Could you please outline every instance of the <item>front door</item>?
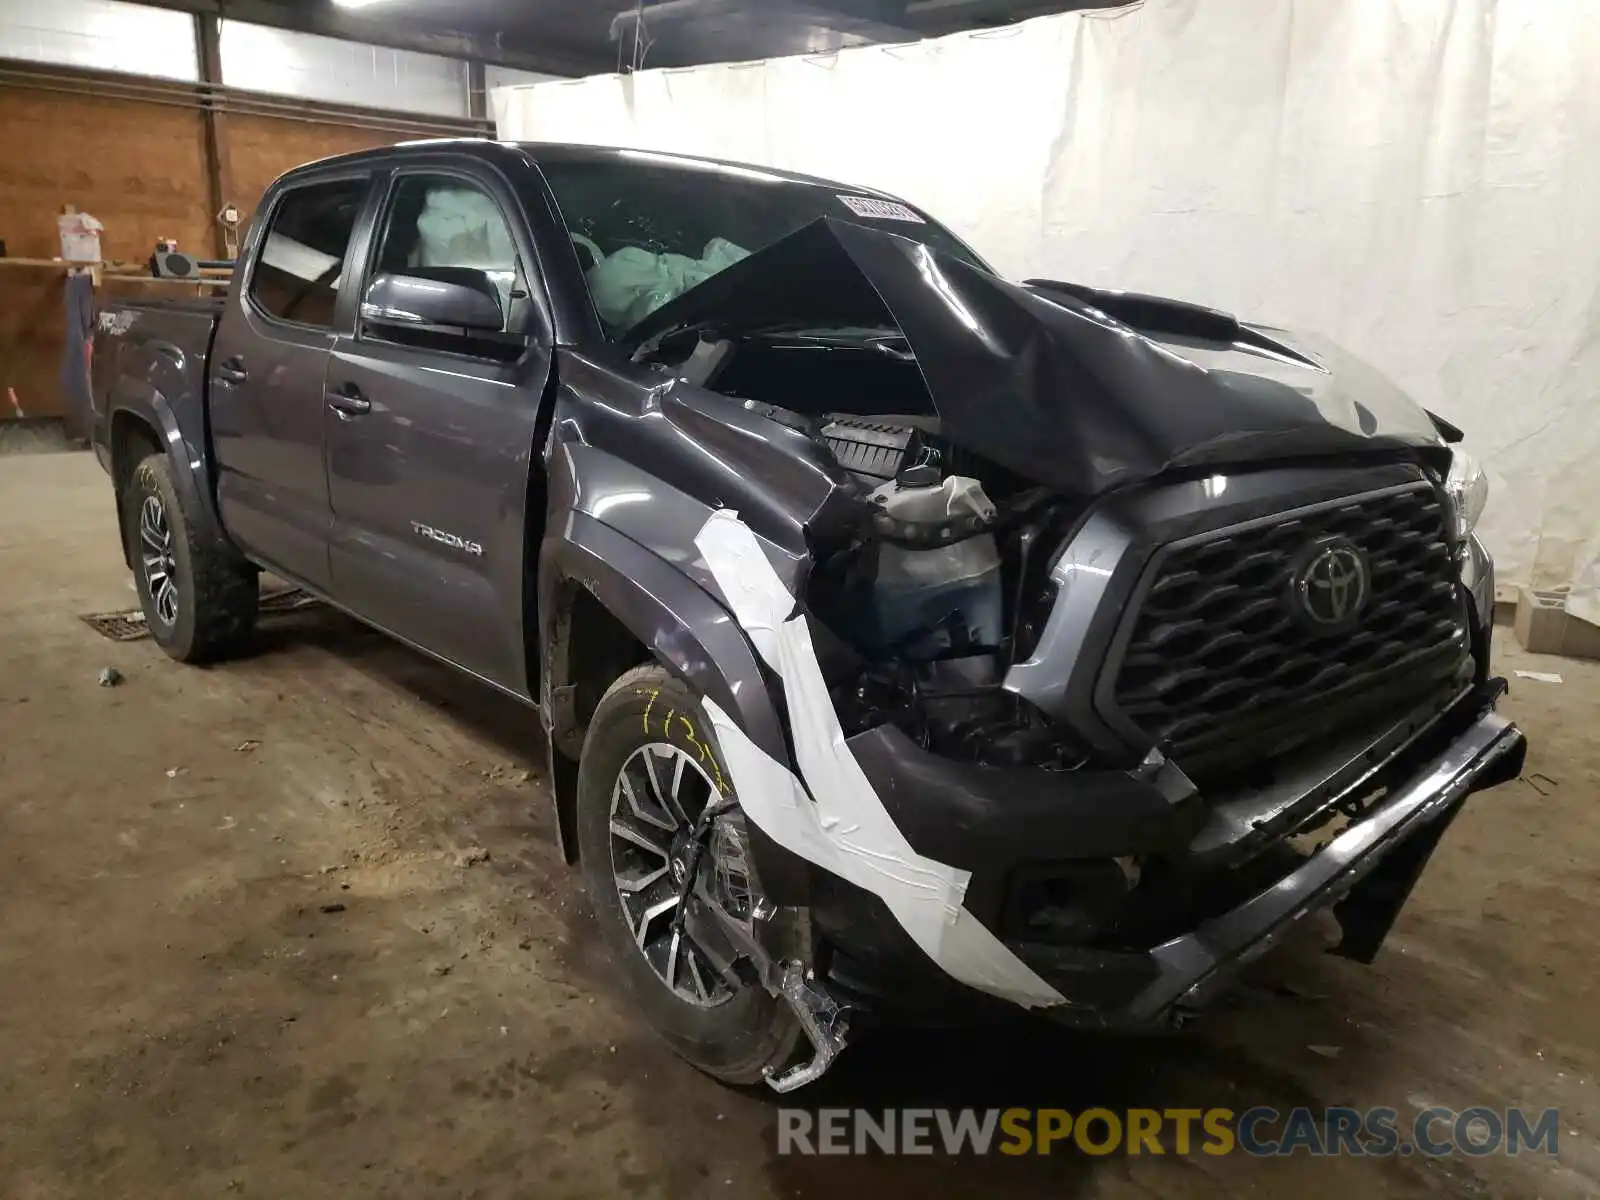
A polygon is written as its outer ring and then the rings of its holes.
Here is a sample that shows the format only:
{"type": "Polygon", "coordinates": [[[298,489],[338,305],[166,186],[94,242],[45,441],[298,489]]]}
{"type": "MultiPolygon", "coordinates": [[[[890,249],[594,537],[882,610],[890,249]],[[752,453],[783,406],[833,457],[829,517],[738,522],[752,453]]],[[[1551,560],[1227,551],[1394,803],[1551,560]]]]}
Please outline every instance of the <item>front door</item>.
{"type": "Polygon", "coordinates": [[[532,249],[511,217],[516,201],[494,176],[465,163],[404,167],[391,178],[364,287],[380,275],[426,279],[454,278],[451,268],[463,268],[494,291],[503,318],[498,332],[406,323],[392,307],[364,306],[351,339],[342,339],[329,359],[325,411],[329,485],[334,521],[330,555],[335,595],[365,619],[501,687],[529,696],[523,638],[525,541],[530,472],[538,466],[534,432],[551,365],[547,318],[529,286],[532,249]]]}
{"type": "Polygon", "coordinates": [[[209,357],[209,414],[218,467],[218,501],[225,528],[250,556],[293,579],[323,590],[329,585],[328,535],[332,515],[324,461],[324,380],[331,348],[354,321],[354,304],[341,304],[341,280],[353,283],[359,271],[344,268],[371,182],[366,172],[291,184],[271,200],[265,229],[253,243],[250,260],[235,282],[241,294],[228,304],[209,357]]]}

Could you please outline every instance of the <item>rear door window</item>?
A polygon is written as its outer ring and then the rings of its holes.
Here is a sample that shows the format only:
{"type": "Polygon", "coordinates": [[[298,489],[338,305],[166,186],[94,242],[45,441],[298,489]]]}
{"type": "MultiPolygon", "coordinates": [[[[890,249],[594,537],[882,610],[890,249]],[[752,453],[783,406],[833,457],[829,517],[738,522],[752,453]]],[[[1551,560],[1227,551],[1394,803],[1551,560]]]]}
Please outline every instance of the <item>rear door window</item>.
{"type": "Polygon", "coordinates": [[[351,238],[367,192],[368,181],[363,178],[312,183],[291,188],[282,195],[272,213],[250,281],[250,298],[257,308],[275,319],[318,328],[333,328],[341,277],[351,238]]]}

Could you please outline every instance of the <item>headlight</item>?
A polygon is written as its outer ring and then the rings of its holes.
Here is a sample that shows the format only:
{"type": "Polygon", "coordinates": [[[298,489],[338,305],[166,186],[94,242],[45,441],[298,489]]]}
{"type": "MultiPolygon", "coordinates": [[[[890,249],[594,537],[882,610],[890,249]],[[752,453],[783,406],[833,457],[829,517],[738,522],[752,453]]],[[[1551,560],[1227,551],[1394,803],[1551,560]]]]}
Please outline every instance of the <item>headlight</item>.
{"type": "Polygon", "coordinates": [[[1488,499],[1488,480],[1481,466],[1473,456],[1458,448],[1453,450],[1452,462],[1445,485],[1455,514],[1458,538],[1464,539],[1475,529],[1488,499]]]}

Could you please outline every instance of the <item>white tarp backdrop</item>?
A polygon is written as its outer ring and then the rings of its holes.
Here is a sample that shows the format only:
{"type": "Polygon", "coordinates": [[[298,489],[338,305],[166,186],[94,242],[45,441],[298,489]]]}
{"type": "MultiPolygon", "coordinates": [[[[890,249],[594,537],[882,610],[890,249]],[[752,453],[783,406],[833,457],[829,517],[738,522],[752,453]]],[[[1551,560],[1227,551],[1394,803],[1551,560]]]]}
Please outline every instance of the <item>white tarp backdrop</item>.
{"type": "Polygon", "coordinates": [[[1270,323],[1317,330],[1373,362],[1429,407],[1468,430],[1468,447],[1487,463],[1493,489],[1481,532],[1498,558],[1501,582],[1574,587],[1571,610],[1600,621],[1600,421],[1592,401],[1600,380],[1600,10],[1595,0],[1147,0],[1141,7],[1042,18],[1005,29],[811,58],[652,71],[495,90],[499,136],[695,152],[814,173],[902,193],[946,221],[1003,272],[1173,295],[1270,323]]]}

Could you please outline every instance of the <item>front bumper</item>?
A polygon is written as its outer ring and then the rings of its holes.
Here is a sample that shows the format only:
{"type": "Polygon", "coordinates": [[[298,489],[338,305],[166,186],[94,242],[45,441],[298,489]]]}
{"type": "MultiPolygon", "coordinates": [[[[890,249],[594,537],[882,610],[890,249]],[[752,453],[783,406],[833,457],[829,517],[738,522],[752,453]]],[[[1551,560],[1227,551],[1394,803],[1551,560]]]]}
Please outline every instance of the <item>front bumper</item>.
{"type": "Polygon", "coordinates": [[[1357,939],[1356,957],[1368,957],[1394,918],[1436,842],[1468,794],[1518,776],[1526,754],[1525,738],[1509,720],[1490,711],[1482,716],[1360,820],[1352,824],[1277,883],[1189,933],[1166,942],[1149,952],[1159,976],[1135,995],[1122,1014],[1133,1024],[1157,1023],[1201,1006],[1241,967],[1261,955],[1309,913],[1353,903],[1359,924],[1346,923],[1346,940],[1357,939]],[[1410,847],[1400,871],[1383,872],[1385,863],[1410,847]]]}
{"type": "MultiPolygon", "coordinates": [[[[1364,778],[1360,790],[1386,786],[1385,794],[1319,849],[1283,873],[1230,875],[1231,881],[1256,880],[1248,892],[1235,889],[1224,907],[1200,905],[1188,911],[1187,931],[1133,948],[1125,944],[1048,945],[1005,936],[1008,945],[1067,999],[1049,1015],[1079,1027],[1138,1030],[1177,1025],[1221,990],[1239,969],[1266,951],[1309,914],[1332,908],[1346,933],[1337,953],[1370,962],[1408,897],[1432,851],[1469,794],[1517,777],[1527,749],[1521,731],[1489,707],[1501,684],[1491,681],[1469,694],[1391,760],[1364,778]]],[[[965,1010],[977,1015],[990,1006],[945,976],[901,935],[893,920],[864,893],[823,886],[814,901],[813,918],[833,949],[827,977],[842,1001],[895,1019],[942,1020],[965,1010]]],[[[992,923],[998,918],[986,899],[969,891],[967,907],[992,923]]],[[[1004,875],[980,871],[973,875],[973,889],[1004,875]]],[[[1132,831],[1148,834],[1163,823],[1134,821],[1132,831]]],[[[1159,806],[1153,795],[1143,820],[1149,822],[1159,806]]],[[[1114,831],[1100,828],[1096,838],[1109,840],[1114,831]]],[[[964,831],[970,840],[977,830],[969,820],[964,831]]]]}

